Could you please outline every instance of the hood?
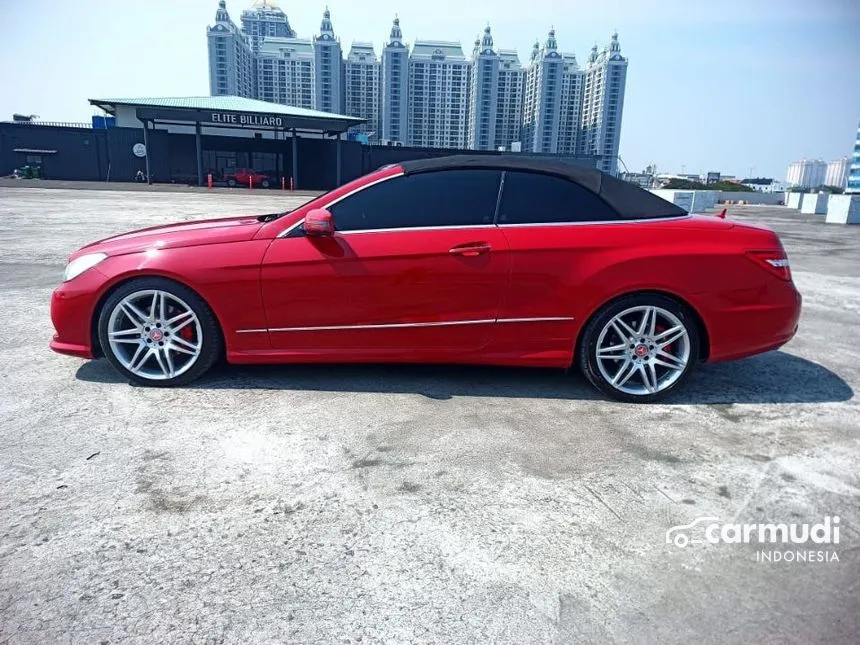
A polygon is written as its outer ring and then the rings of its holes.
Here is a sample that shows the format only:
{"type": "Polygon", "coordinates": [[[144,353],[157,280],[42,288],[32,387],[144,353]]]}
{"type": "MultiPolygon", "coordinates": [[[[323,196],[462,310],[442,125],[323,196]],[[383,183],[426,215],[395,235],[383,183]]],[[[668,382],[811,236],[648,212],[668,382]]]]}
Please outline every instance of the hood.
{"type": "Polygon", "coordinates": [[[152,249],[164,249],[225,243],[251,240],[262,225],[255,215],[219,219],[199,220],[142,229],[110,237],[90,244],[73,253],[71,258],[87,253],[102,252],[112,256],[141,252],[152,249]]]}

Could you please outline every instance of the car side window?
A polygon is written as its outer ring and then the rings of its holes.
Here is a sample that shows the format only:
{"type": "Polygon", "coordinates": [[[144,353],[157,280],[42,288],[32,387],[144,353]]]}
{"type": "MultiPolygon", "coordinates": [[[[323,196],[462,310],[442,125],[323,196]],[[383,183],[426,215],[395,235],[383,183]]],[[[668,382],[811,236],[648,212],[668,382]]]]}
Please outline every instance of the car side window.
{"type": "Polygon", "coordinates": [[[577,184],[561,177],[532,172],[507,171],[505,175],[498,224],[528,224],[594,222],[620,220],[619,215],[596,194],[577,184]]]}
{"type": "Polygon", "coordinates": [[[501,176],[499,170],[468,169],[464,170],[444,170],[399,176],[368,187],[329,207],[337,231],[351,231],[400,228],[489,225],[493,223],[501,176]]]}

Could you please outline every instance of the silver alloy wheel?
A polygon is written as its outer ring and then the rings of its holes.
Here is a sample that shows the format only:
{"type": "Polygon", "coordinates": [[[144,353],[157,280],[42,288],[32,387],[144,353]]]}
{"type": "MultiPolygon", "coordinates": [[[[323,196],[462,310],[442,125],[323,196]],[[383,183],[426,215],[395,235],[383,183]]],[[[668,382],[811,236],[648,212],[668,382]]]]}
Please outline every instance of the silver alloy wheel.
{"type": "Polygon", "coordinates": [[[643,305],[630,308],[616,315],[602,329],[597,342],[596,357],[599,371],[609,385],[621,392],[637,396],[656,394],[668,388],[682,376],[690,358],[691,343],[686,326],[676,315],[660,307],[643,305]]]}
{"type": "Polygon", "coordinates": [[[123,366],[137,376],[151,380],[165,380],[177,377],[189,370],[200,356],[203,345],[202,327],[196,314],[183,300],[168,292],[160,290],[141,290],[126,296],[113,308],[108,321],[108,339],[112,353],[123,366]]]}

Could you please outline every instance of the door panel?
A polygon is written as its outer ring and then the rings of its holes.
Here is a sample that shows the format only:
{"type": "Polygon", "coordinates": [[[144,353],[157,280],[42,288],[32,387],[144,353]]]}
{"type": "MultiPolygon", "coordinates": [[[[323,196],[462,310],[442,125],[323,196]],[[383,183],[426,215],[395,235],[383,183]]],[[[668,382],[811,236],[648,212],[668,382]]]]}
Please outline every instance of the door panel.
{"type": "Polygon", "coordinates": [[[599,285],[590,284],[589,275],[593,256],[611,255],[609,238],[617,239],[618,227],[623,227],[618,216],[598,195],[561,177],[532,172],[507,171],[504,177],[497,221],[507,240],[511,257],[511,279],[508,293],[500,314],[500,319],[526,320],[524,324],[499,324],[495,338],[495,352],[519,352],[535,357],[536,364],[545,358],[560,359],[562,363],[569,363],[581,309],[577,306],[589,296],[589,290],[599,285]]]}
{"type": "Polygon", "coordinates": [[[271,339],[274,349],[312,350],[340,350],[358,352],[410,349],[420,352],[441,350],[474,351],[487,344],[505,295],[510,263],[505,236],[493,225],[458,228],[408,229],[338,233],[328,238],[290,237],[274,240],[262,263],[262,290],[270,330],[271,339]]]}

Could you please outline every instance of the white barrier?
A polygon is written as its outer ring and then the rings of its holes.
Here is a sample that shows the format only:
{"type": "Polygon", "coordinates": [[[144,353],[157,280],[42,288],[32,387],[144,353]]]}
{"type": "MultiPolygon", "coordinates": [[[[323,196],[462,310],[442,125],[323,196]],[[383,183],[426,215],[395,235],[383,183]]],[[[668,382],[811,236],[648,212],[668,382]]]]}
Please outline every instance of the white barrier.
{"type": "Polygon", "coordinates": [[[720,191],[686,190],[656,189],[651,192],[691,213],[702,213],[715,206],[719,199],[720,191]]]}
{"type": "Polygon", "coordinates": [[[849,224],[860,224],[860,194],[837,195],[829,195],[827,206],[826,223],[849,224]]]}
{"type": "Polygon", "coordinates": [[[801,213],[810,214],[827,214],[828,193],[804,193],[802,199],[800,209],[801,213]]]}
{"type": "Polygon", "coordinates": [[[786,205],[790,208],[797,209],[799,210],[801,208],[801,204],[803,193],[795,192],[787,193],[786,205]]]}

